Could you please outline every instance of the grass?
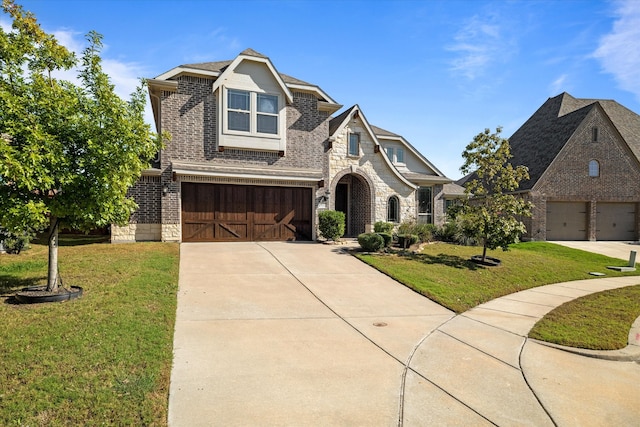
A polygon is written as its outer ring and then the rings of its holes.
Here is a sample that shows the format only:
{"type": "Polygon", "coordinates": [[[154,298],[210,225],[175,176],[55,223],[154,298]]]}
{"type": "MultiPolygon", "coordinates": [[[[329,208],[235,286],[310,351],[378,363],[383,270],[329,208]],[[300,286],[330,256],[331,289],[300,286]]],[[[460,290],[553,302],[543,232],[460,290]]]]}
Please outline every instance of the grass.
{"type": "Polygon", "coordinates": [[[639,272],[623,273],[605,269],[607,265],[625,265],[624,261],[545,242],[527,242],[513,245],[509,251],[488,251],[488,255],[502,260],[502,265],[498,267],[483,267],[469,261],[470,256],[480,253],[482,248],[437,243],[425,246],[421,253],[413,255],[373,254],[357,254],[360,259],[436,302],[458,313],[462,313],[475,306],[498,297],[523,290],[548,284],[574,280],[593,278],[589,273],[594,271],[605,272],[610,278],[625,275],[637,275],[639,272]]]}
{"type": "Polygon", "coordinates": [[[597,350],[611,350],[625,348],[628,343],[628,334],[632,324],[640,314],[640,285],[628,287],[596,293],[573,300],[554,309],[538,322],[530,332],[529,337],[568,346],[597,350]]]}
{"type": "Polygon", "coordinates": [[[141,243],[121,245],[86,244],[70,238],[69,244],[59,248],[60,272],[65,285],[81,285],[85,291],[81,298],[69,302],[28,305],[13,305],[11,294],[22,287],[46,283],[47,261],[47,247],[38,244],[19,255],[0,255],[0,291],[5,303],[0,305],[0,340],[3,350],[0,355],[0,425],[41,425],[56,426],[79,425],[166,425],[168,392],[172,355],[172,340],[175,317],[179,251],[179,245],[163,243],[141,243]]]}

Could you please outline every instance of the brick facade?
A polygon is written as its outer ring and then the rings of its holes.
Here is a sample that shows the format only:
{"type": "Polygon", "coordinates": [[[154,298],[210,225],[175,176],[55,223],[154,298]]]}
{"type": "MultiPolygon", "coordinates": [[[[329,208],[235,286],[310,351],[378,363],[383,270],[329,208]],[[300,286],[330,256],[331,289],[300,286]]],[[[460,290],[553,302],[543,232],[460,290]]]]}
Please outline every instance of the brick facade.
{"type": "Polygon", "coordinates": [[[386,221],[388,197],[397,196],[400,202],[400,221],[416,220],[416,200],[415,187],[399,175],[374,147],[371,137],[362,139],[362,155],[355,159],[346,155],[346,140],[348,132],[366,133],[362,122],[346,130],[334,143],[329,141],[331,113],[341,107],[316,87],[289,77],[296,89],[283,89],[287,102],[279,116],[287,134],[279,136],[281,149],[261,149],[261,141],[271,144],[266,138],[239,135],[220,131],[218,120],[221,115],[220,99],[224,99],[224,87],[218,87],[218,79],[224,73],[239,84],[267,84],[272,92],[280,80],[271,74],[267,58],[249,49],[239,55],[255,65],[239,68],[236,76],[232,63],[214,63],[192,64],[197,68],[210,71],[199,73],[190,67],[190,72],[165,73],[162,79],[150,81],[150,90],[155,117],[162,132],[171,135],[159,157],[157,176],[143,178],[129,191],[141,208],[132,216],[129,227],[115,228],[115,241],[139,241],[140,230],[144,229],[145,237],[156,236],[155,240],[181,241],[181,182],[228,183],[250,185],[305,186],[315,190],[315,225],[319,208],[333,208],[336,184],[342,180],[350,185],[350,221],[353,234],[372,230],[374,221],[386,221]],[[243,79],[247,72],[256,73],[257,79],[243,79]],[[296,178],[286,178],[291,170],[296,178]],[[317,181],[308,177],[317,175],[317,181]],[[230,177],[229,170],[237,175],[230,177]]]}
{"type": "Polygon", "coordinates": [[[584,202],[586,207],[586,239],[597,240],[597,215],[599,203],[622,202],[635,204],[636,220],[636,240],[640,229],[640,164],[609,119],[603,113],[601,109],[592,109],[535,185],[526,196],[535,206],[532,212],[532,218],[524,220],[527,227],[527,238],[533,240],[547,240],[547,202],[584,202]],[[599,176],[595,177],[589,176],[589,163],[593,159],[599,163],[599,176]],[[594,128],[597,128],[597,140],[594,142],[594,128]]]}

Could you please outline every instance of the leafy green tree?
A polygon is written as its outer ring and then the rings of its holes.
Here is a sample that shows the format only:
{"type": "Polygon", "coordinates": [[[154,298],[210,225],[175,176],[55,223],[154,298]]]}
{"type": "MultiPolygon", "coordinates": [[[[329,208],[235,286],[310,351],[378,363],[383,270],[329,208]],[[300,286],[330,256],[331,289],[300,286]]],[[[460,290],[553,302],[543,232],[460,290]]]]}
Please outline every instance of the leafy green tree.
{"type": "Polygon", "coordinates": [[[518,189],[521,181],[529,178],[528,169],[524,166],[513,167],[509,161],[512,156],[508,140],[500,136],[502,128],[498,127],[494,133],[487,129],[475,136],[472,142],[468,144],[462,155],[465,161],[460,170],[466,175],[471,174],[465,185],[465,191],[469,197],[463,203],[458,215],[463,215],[464,222],[473,229],[479,242],[483,244],[482,262],[485,262],[487,249],[493,250],[499,248],[507,251],[510,244],[517,242],[526,229],[520,218],[531,215],[531,203],[512,193],[518,189]]]}
{"type": "Polygon", "coordinates": [[[0,224],[10,232],[41,230],[49,226],[49,266],[47,290],[56,291],[59,285],[57,250],[57,232],[61,225],[85,231],[111,224],[125,224],[136,207],[134,201],[126,196],[128,188],[135,183],[161,145],[161,141],[144,121],[145,93],[141,84],[127,103],[115,94],[113,85],[101,65],[102,36],[93,31],[87,35],[88,45],[79,60],[52,36],[43,31],[32,14],[25,11],[12,0],[2,0],[2,10],[13,19],[11,32],[0,29],[0,224]],[[71,69],[79,65],[79,81],[75,83],[54,78],[56,71],[71,69]]]}

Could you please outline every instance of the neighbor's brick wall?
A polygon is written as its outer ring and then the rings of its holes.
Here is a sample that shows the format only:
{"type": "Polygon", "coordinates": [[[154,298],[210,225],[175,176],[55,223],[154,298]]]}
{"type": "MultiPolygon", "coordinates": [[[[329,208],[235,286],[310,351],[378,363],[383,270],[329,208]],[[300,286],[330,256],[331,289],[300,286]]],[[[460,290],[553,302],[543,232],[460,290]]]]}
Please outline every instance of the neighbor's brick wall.
{"type": "Polygon", "coordinates": [[[640,168],[629,149],[598,111],[594,110],[568,142],[542,178],[540,182],[535,186],[535,190],[546,196],[547,200],[580,201],[588,202],[594,200],[616,202],[634,202],[640,200],[640,168]],[[591,159],[597,160],[600,164],[600,177],[588,177],[588,164],[591,159]],[[598,142],[592,142],[592,129],[596,125],[599,130],[598,142]]]}
{"type": "Polygon", "coordinates": [[[611,127],[608,119],[604,118],[598,110],[594,110],[587,118],[568,142],[530,194],[531,200],[535,205],[527,237],[537,240],[546,240],[546,203],[550,201],[571,201],[587,203],[588,215],[588,239],[596,240],[597,202],[636,202],[637,236],[640,229],[640,214],[638,210],[640,203],[640,167],[624,141],[618,135],[617,131],[611,127]],[[593,159],[600,163],[600,177],[590,177],[588,173],[588,163],[593,159]],[[592,127],[598,127],[598,142],[592,141],[592,127]]]}

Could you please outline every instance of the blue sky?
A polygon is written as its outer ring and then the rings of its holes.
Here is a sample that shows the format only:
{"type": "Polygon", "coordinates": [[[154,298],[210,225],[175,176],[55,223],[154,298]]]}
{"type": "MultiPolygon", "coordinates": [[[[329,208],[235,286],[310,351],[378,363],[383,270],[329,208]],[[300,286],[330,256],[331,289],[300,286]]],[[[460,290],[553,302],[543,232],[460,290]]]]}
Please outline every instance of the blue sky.
{"type": "MultiPolygon", "coordinates": [[[[508,137],[546,100],[565,91],[576,97],[613,99],[640,114],[640,0],[609,1],[532,1],[315,1],[95,0],[25,0],[17,2],[36,15],[43,28],[72,50],[82,51],[84,35],[92,29],[104,35],[104,65],[123,97],[132,91],[139,77],[154,77],[180,64],[231,59],[248,47],[269,56],[278,71],[317,85],[346,108],[358,103],[370,123],[402,135],[453,180],[460,177],[461,153],[474,136],[486,128],[504,127],[503,136],[508,137]]],[[[5,15],[0,15],[0,25],[6,29],[10,22],[5,15]]]]}

